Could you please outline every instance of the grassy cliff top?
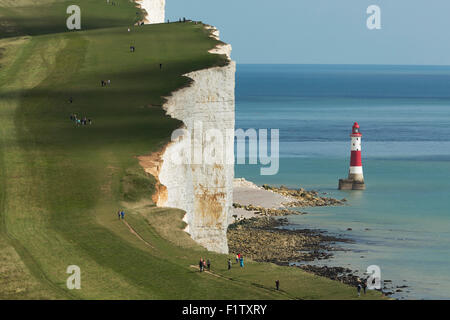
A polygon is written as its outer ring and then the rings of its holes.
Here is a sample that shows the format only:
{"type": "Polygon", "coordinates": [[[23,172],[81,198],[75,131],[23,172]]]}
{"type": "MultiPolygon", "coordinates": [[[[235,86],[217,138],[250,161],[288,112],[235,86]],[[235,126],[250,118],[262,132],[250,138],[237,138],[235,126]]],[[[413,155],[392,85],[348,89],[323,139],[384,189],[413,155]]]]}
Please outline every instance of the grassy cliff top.
{"type": "MultiPolygon", "coordinates": [[[[355,298],[355,289],[295,269],[266,264],[247,262],[245,270],[226,271],[227,256],[208,253],[193,242],[183,231],[182,211],[155,208],[150,198],[155,181],[139,167],[136,157],[157,150],[168,141],[171,133],[180,123],[166,116],[161,107],[165,96],[190,82],[185,73],[227,63],[226,57],[207,53],[220,42],[210,38],[202,24],[185,23],[133,26],[142,14],[129,0],[116,0],[117,6],[108,5],[105,1],[86,0],[68,1],[0,0],[0,145],[0,287],[0,299],[275,299],[298,298],[355,298]],[[82,11],[82,31],[68,32],[65,28],[65,8],[70,4],[78,4],[82,11]],[[68,265],[79,265],[82,275],[81,290],[66,289],[67,269],[68,265]],[[193,267],[201,255],[213,261],[214,274],[199,274],[193,267]],[[76,127],[69,117],[73,113],[92,120],[92,124],[76,127]],[[125,207],[127,224],[118,220],[116,211],[125,207]],[[283,291],[277,292],[272,289],[275,277],[283,283],[283,291]],[[111,85],[101,86],[101,80],[111,80],[111,85]],[[129,49],[131,44],[137,49],[133,54],[129,49]]],[[[371,293],[367,298],[377,297],[371,293]]]]}

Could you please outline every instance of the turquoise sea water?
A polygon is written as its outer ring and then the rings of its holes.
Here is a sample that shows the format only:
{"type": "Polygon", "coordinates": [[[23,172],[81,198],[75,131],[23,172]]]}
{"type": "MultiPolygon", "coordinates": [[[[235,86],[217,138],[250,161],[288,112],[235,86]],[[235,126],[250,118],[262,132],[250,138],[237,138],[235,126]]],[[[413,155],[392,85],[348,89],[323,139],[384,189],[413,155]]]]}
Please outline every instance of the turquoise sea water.
{"type": "Polygon", "coordinates": [[[392,280],[395,286],[408,286],[392,296],[404,299],[450,299],[450,67],[408,66],[256,65],[238,65],[236,96],[236,128],[272,128],[280,130],[280,170],[276,176],[260,176],[260,165],[236,165],[236,176],[248,178],[258,184],[264,183],[314,189],[333,197],[348,199],[348,205],[341,207],[307,208],[308,215],[290,217],[291,226],[325,229],[332,234],[344,235],[356,241],[343,247],[350,251],[336,252],[334,258],[323,263],[329,265],[345,266],[363,273],[369,265],[379,265],[383,280],[392,280]],[[367,191],[337,191],[338,179],[347,176],[350,151],[349,135],[354,120],[360,124],[363,137],[362,154],[367,191]]]}

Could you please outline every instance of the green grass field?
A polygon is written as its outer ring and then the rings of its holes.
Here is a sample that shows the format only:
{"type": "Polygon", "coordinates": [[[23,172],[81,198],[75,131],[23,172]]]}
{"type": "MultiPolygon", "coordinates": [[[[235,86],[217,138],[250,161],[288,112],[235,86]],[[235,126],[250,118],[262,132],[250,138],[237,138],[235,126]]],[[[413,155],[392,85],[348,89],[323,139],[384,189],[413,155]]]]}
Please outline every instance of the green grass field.
{"type": "MultiPolygon", "coordinates": [[[[103,1],[87,0],[71,1],[0,0],[0,261],[0,299],[356,299],[356,290],[343,284],[309,274],[297,269],[247,261],[245,269],[235,267],[227,271],[227,256],[208,252],[194,243],[183,230],[182,211],[156,208],[150,200],[155,180],[144,173],[136,158],[157,150],[168,141],[171,133],[181,123],[165,116],[161,106],[164,101],[162,97],[190,83],[184,73],[227,63],[226,57],[207,53],[219,42],[209,37],[202,24],[180,23],[140,26],[132,26],[143,15],[129,0],[115,0],[120,4],[114,8],[103,1]],[[65,8],[70,4],[78,4],[82,11],[82,31],[68,32],[65,26],[65,8]],[[66,289],[67,268],[70,264],[81,267],[81,290],[66,289]],[[213,274],[200,273],[193,267],[201,256],[212,259],[213,274]],[[77,127],[68,119],[71,113],[92,118],[93,125],[77,127]],[[129,226],[117,219],[116,211],[125,207],[129,226]],[[276,278],[280,280],[282,290],[278,292],[273,289],[276,278]],[[100,81],[111,79],[111,86],[101,88],[100,81]],[[136,52],[129,53],[129,45],[136,46],[136,52]]],[[[372,292],[363,297],[367,299],[379,298],[378,294],[372,292]]]]}

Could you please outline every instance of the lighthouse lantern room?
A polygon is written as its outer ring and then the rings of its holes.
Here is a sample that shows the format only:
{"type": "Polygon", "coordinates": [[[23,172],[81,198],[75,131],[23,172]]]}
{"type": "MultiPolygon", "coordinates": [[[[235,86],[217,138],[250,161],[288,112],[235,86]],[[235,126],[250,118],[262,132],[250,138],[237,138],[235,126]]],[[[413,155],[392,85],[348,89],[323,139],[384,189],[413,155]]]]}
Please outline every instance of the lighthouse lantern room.
{"type": "Polygon", "coordinates": [[[364,190],[365,188],[361,156],[361,143],[362,135],[360,131],[360,127],[356,121],[352,127],[351,140],[351,152],[349,174],[347,179],[339,179],[339,190],[364,190]]]}

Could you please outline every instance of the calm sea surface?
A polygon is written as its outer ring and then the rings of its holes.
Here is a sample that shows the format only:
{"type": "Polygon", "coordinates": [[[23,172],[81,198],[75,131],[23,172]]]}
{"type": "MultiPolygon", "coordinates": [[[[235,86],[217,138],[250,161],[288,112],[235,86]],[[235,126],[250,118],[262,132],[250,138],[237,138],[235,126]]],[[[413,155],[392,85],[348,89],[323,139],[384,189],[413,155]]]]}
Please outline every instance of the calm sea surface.
{"type": "Polygon", "coordinates": [[[392,296],[403,299],[450,299],[450,67],[408,66],[267,65],[238,65],[236,95],[236,128],[272,128],[280,130],[280,172],[273,176],[260,176],[260,165],[236,165],[236,176],[248,178],[258,184],[264,183],[314,189],[333,197],[348,199],[348,205],[340,207],[307,208],[308,215],[289,217],[292,227],[325,229],[332,234],[345,235],[356,242],[343,246],[350,251],[336,253],[333,259],[321,263],[328,265],[346,266],[361,273],[370,265],[379,265],[383,280],[392,280],[394,287],[408,285],[392,296]],[[363,137],[362,150],[366,191],[337,191],[338,179],[347,176],[350,151],[350,130],[355,120],[360,124],[363,137]]]}

